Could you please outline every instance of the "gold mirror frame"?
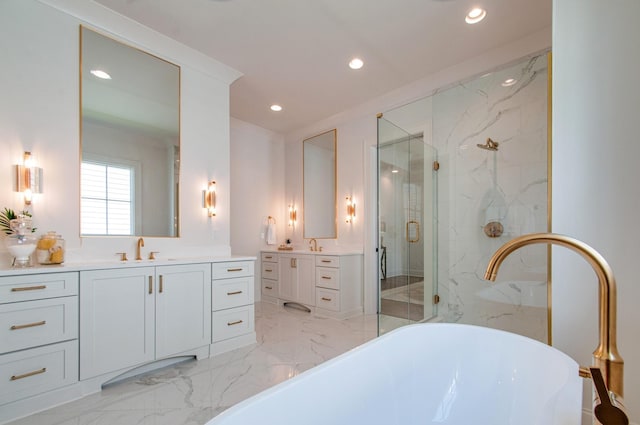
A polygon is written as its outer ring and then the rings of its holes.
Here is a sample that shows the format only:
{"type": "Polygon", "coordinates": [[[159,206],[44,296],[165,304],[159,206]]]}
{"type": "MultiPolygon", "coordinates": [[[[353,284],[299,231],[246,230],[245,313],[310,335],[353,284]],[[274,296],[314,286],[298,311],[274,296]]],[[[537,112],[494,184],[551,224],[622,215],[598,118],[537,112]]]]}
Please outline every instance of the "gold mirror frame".
{"type": "Polygon", "coordinates": [[[80,173],[80,236],[124,236],[179,237],[180,131],[180,94],[181,70],[179,66],[147,52],[80,25],[79,33],[80,45],[80,173]],[[82,177],[89,175],[88,169],[95,169],[99,174],[97,187],[116,180],[109,177],[120,172],[131,177],[123,180],[121,186],[127,195],[114,199],[103,189],[90,192],[88,183],[82,177]],[[118,210],[127,217],[119,230],[110,229],[112,212],[118,210]],[[91,71],[96,69],[103,70],[111,74],[111,79],[97,79],[91,71]],[[90,227],[87,222],[95,217],[96,226],[90,227]]]}
{"type": "Polygon", "coordinates": [[[328,239],[337,239],[337,130],[333,129],[303,140],[303,238],[328,239]]]}

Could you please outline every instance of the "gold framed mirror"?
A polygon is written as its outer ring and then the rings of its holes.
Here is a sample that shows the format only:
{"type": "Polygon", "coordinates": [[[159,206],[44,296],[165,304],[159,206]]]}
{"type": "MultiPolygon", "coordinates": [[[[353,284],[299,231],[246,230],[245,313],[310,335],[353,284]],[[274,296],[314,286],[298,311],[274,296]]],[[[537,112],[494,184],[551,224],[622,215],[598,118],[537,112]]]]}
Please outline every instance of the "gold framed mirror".
{"type": "Polygon", "coordinates": [[[303,238],[330,239],[337,239],[337,186],[336,167],[337,131],[334,129],[303,140],[303,238]]]}
{"type": "Polygon", "coordinates": [[[80,25],[80,109],[81,113],[80,236],[142,236],[179,237],[180,116],[180,67],[163,59],[100,34],[80,25]]]}

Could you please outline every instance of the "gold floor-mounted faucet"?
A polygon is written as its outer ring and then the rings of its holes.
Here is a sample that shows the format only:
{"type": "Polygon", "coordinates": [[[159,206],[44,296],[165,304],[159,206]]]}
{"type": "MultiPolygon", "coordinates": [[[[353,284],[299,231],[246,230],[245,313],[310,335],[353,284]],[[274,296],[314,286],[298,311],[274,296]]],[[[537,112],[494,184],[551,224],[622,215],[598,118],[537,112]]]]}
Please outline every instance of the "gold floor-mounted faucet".
{"type": "Polygon", "coordinates": [[[142,247],[144,247],[144,240],[141,236],[137,241],[136,254],[135,260],[138,261],[142,261],[141,250],[142,247]]]}
{"type": "MultiPolygon", "coordinates": [[[[484,278],[488,280],[495,281],[499,267],[505,258],[514,251],[524,246],[534,244],[556,244],[570,249],[581,255],[593,268],[599,281],[599,345],[593,353],[593,364],[602,371],[607,388],[613,393],[614,400],[623,397],[623,370],[624,362],[617,349],[616,342],[617,325],[616,320],[617,305],[616,300],[616,285],[612,270],[604,258],[595,249],[580,241],[564,235],[550,233],[539,233],[520,236],[506,243],[494,253],[488,264],[484,278]]],[[[580,374],[583,378],[591,376],[588,368],[580,367],[580,374]]]]}

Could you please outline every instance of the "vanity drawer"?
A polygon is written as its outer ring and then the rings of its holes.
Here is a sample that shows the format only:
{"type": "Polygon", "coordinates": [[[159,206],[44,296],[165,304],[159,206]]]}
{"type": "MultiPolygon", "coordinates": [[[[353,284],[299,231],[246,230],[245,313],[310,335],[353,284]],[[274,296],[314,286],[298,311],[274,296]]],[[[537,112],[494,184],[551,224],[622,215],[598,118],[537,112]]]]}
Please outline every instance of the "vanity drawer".
{"type": "Polygon", "coordinates": [[[78,273],[74,272],[67,273],[54,273],[14,276],[0,277],[0,304],[7,303],[25,301],[74,295],[78,295],[78,273]]]}
{"type": "Polygon", "coordinates": [[[316,288],[316,307],[328,310],[335,311],[340,311],[340,292],[332,289],[316,288]]]}
{"type": "Polygon", "coordinates": [[[212,279],[218,279],[233,278],[237,277],[250,276],[254,274],[254,261],[236,261],[234,262],[227,262],[213,263],[212,270],[212,279]]]}
{"type": "Polygon", "coordinates": [[[278,261],[278,255],[274,253],[263,253],[265,252],[261,253],[261,259],[263,263],[266,262],[273,262],[277,263],[278,261]]]}
{"type": "Polygon", "coordinates": [[[316,287],[328,288],[337,290],[340,289],[339,273],[339,269],[334,268],[320,267],[315,267],[315,275],[316,287]]]}
{"type": "Polygon", "coordinates": [[[316,255],[316,266],[325,267],[329,267],[338,268],[340,264],[340,258],[341,257],[337,256],[316,255]]]}
{"type": "Polygon", "coordinates": [[[262,294],[265,295],[273,297],[278,297],[279,294],[278,289],[278,281],[274,280],[264,279],[262,279],[262,294]]]}
{"type": "Polygon", "coordinates": [[[8,354],[0,355],[0,404],[8,403],[52,390],[61,387],[72,384],[78,381],[78,342],[75,340],[8,354]]]}
{"type": "Polygon", "coordinates": [[[214,312],[212,315],[212,341],[215,342],[224,340],[252,332],[254,329],[254,306],[250,305],[241,307],[214,312]]]}
{"type": "Polygon", "coordinates": [[[58,298],[30,301],[0,305],[0,339],[3,343],[0,347],[0,354],[77,338],[78,334],[78,296],[58,298]]]}
{"type": "Polygon", "coordinates": [[[214,311],[236,307],[253,303],[254,280],[253,275],[249,277],[214,280],[212,291],[212,310],[214,311]]]}
{"type": "Polygon", "coordinates": [[[262,264],[262,276],[263,278],[274,279],[278,279],[278,263],[274,263],[264,262],[262,264]]]}

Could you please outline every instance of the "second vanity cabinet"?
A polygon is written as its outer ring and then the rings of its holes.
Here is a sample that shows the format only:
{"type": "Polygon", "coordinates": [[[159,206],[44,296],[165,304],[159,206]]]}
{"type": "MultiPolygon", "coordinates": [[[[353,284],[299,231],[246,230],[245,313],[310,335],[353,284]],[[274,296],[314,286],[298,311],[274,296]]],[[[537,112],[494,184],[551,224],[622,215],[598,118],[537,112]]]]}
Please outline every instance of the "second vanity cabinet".
{"type": "Polygon", "coordinates": [[[85,271],[80,271],[80,379],[82,380],[117,371],[175,355],[211,344],[211,263],[85,271]]]}
{"type": "Polygon", "coordinates": [[[337,254],[328,254],[304,252],[292,253],[283,253],[264,250],[261,254],[262,266],[262,294],[265,301],[281,303],[294,302],[302,304],[314,310],[316,314],[337,318],[345,318],[361,314],[363,305],[362,254],[341,253],[337,254]]]}

